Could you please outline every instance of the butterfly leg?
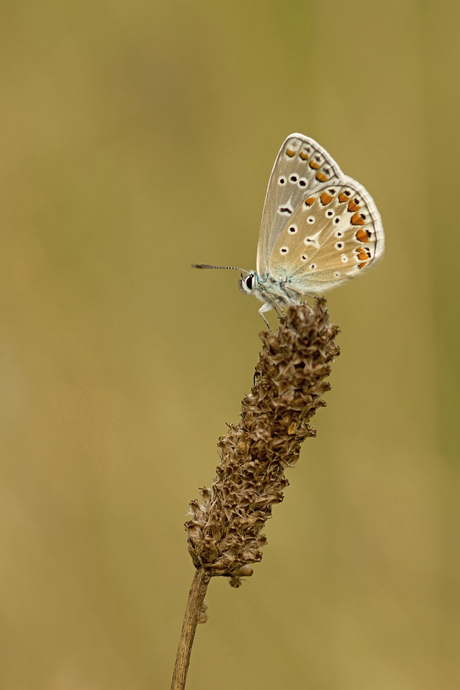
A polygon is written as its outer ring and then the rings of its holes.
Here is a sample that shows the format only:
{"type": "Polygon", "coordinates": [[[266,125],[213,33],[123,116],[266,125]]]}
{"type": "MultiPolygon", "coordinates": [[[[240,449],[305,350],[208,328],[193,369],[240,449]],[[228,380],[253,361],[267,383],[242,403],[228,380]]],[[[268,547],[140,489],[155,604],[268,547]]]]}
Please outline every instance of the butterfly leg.
{"type": "Polygon", "coordinates": [[[259,313],[261,317],[262,317],[268,328],[271,332],[271,328],[268,321],[265,316],[263,312],[270,310],[273,306],[268,303],[264,303],[260,309],[259,308],[259,313]]]}
{"type": "Polygon", "coordinates": [[[264,315],[263,312],[262,314],[260,309],[259,312],[259,313],[267,326],[270,331],[272,330],[268,321],[264,315]]]}

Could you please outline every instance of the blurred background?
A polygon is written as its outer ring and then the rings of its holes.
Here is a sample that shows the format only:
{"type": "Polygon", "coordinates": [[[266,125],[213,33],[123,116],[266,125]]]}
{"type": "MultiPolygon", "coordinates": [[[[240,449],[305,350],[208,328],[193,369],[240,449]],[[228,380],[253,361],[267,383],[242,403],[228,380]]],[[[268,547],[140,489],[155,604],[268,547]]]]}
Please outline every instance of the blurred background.
{"type": "Polygon", "coordinates": [[[263,326],[257,303],[237,291],[238,273],[192,271],[190,263],[204,262],[253,268],[266,185],[277,151],[287,135],[298,130],[320,141],[347,173],[366,185],[381,212],[387,237],[387,254],[379,268],[329,295],[330,318],[341,327],[341,355],[333,368],[328,404],[313,420],[319,436],[307,440],[282,505],[275,507],[262,563],[238,591],[216,578],[208,589],[209,622],[198,628],[187,689],[448,690],[460,687],[459,504],[459,223],[453,212],[457,196],[460,143],[460,4],[453,0],[325,1],[291,0],[197,1],[5,0],[0,9],[0,176],[1,241],[0,294],[0,601],[1,621],[0,686],[6,690],[139,690],[169,687],[192,571],[183,525],[189,503],[215,476],[217,438],[239,417],[240,398],[250,389],[263,326]]]}

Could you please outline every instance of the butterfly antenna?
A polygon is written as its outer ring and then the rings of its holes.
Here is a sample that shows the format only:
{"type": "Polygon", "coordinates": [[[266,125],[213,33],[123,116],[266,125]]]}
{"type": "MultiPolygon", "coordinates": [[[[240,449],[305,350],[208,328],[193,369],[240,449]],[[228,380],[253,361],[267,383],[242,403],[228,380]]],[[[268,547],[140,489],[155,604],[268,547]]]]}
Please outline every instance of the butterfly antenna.
{"type": "Polygon", "coordinates": [[[216,269],[233,270],[237,270],[247,274],[249,273],[249,271],[237,267],[221,266],[217,266],[205,264],[192,264],[192,267],[200,269],[216,269]]]}

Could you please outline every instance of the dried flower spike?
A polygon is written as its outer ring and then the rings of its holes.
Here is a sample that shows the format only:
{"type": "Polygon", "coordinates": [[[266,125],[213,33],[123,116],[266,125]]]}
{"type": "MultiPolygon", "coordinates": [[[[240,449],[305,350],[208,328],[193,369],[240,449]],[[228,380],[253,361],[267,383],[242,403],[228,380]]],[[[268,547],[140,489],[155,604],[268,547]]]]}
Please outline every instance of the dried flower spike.
{"type": "Polygon", "coordinates": [[[318,407],[326,405],[320,396],[331,388],[325,380],[339,351],[333,340],[340,329],[330,323],[325,300],[318,299],[314,308],[305,303],[290,307],[286,316],[282,318],[276,334],[266,331],[259,334],[264,345],[256,367],[254,387],[242,402],[241,421],[238,425],[230,425],[228,433],[219,439],[220,462],[212,488],[201,489],[202,504],[195,500],[190,504],[190,518],[186,524],[189,551],[196,569],[187,604],[172,681],[171,690],[184,690],[193,642],[198,623],[206,620],[204,599],[211,576],[228,576],[231,586],[240,587],[241,578],[252,574],[252,564],[261,560],[266,537],[260,532],[271,514],[273,505],[283,500],[283,489],[289,484],[283,472],[298,460],[303,439],[316,434],[309,422],[318,407]]]}
{"type": "Polygon", "coordinates": [[[282,317],[277,333],[265,331],[260,334],[263,346],[255,372],[255,383],[250,393],[242,401],[241,420],[239,424],[230,426],[229,432],[219,439],[220,463],[217,468],[217,476],[211,488],[201,489],[202,502],[192,501],[190,505],[191,518],[186,524],[188,535],[188,548],[196,568],[202,568],[210,576],[224,575],[230,577],[230,585],[239,586],[241,577],[252,574],[251,564],[261,560],[266,537],[261,531],[272,512],[272,505],[283,501],[283,490],[289,483],[283,472],[298,461],[302,441],[316,433],[309,423],[317,408],[326,405],[321,396],[331,388],[326,379],[339,349],[333,340],[339,331],[337,326],[330,324],[325,299],[318,299],[313,307],[305,303],[290,307],[286,316],[282,317]]]}

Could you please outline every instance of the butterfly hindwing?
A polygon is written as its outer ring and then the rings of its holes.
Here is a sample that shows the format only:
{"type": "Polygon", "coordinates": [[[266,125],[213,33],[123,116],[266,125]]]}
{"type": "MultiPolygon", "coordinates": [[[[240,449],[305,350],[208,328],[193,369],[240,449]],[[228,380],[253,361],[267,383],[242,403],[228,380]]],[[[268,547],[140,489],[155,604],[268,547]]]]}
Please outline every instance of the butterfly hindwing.
{"type": "Polygon", "coordinates": [[[351,178],[341,175],[341,182],[334,184],[324,184],[303,194],[302,198],[281,230],[272,248],[269,260],[268,271],[275,281],[287,281],[303,293],[319,294],[356,276],[376,262],[383,255],[384,239],[380,216],[372,199],[363,186],[351,178]]]}

